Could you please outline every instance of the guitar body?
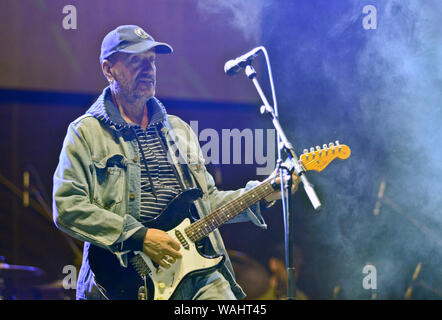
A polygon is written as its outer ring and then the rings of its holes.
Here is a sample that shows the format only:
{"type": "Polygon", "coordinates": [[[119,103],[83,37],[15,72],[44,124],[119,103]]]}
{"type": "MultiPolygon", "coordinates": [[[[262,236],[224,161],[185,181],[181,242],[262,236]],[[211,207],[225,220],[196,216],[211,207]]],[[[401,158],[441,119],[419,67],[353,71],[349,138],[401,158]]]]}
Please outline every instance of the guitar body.
{"type": "MultiPolygon", "coordinates": [[[[151,272],[146,278],[146,283],[148,294],[148,299],[157,300],[163,300],[170,299],[183,280],[194,274],[216,269],[224,260],[224,256],[216,256],[208,257],[201,254],[198,248],[198,244],[189,239],[184,229],[189,226],[193,221],[190,210],[193,201],[201,196],[201,191],[197,189],[190,189],[183,192],[173,199],[157,218],[145,223],[148,228],[154,228],[166,231],[171,238],[181,243],[180,253],[184,256],[165,270],[157,265],[146,255],[142,252],[130,253],[128,258],[129,262],[136,254],[142,259],[151,272]]],[[[145,285],[144,280],[130,262],[127,268],[121,266],[116,256],[109,251],[91,244],[89,252],[89,262],[97,284],[103,288],[103,294],[110,299],[126,299],[137,300],[139,288],[145,285]]]]}

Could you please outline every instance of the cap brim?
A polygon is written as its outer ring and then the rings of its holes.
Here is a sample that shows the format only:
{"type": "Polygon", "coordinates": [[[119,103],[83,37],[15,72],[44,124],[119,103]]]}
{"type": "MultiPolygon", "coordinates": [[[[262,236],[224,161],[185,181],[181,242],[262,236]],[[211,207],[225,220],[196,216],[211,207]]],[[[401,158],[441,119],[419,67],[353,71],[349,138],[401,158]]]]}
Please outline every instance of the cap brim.
{"type": "Polygon", "coordinates": [[[137,53],[142,53],[150,50],[155,47],[155,52],[161,54],[168,54],[173,52],[173,48],[169,45],[165,43],[158,42],[152,41],[144,41],[118,50],[120,52],[128,53],[132,54],[137,53]]]}

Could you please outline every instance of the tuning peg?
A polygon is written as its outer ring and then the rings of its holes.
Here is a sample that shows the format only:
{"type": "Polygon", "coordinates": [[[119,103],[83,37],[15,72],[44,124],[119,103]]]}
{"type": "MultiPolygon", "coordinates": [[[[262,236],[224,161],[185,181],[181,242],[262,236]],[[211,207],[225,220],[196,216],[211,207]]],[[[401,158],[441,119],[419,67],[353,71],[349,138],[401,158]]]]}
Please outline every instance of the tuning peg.
{"type": "Polygon", "coordinates": [[[342,150],[342,146],[340,144],[338,140],[335,141],[337,147],[340,148],[337,150],[341,151],[342,150]]]}
{"type": "Polygon", "coordinates": [[[330,142],[329,145],[330,149],[332,147],[334,147],[334,143],[332,142],[330,142]]]}
{"type": "Polygon", "coordinates": [[[308,160],[309,158],[308,149],[304,149],[303,152],[303,153],[305,156],[305,160],[308,160]]]}
{"type": "Polygon", "coordinates": [[[320,151],[320,146],[317,145],[316,148],[317,151],[320,151]]]}
{"type": "Polygon", "coordinates": [[[315,150],[312,146],[310,149],[311,154],[312,153],[316,152],[315,151],[315,150]]]}
{"type": "Polygon", "coordinates": [[[327,156],[328,155],[328,151],[327,146],[325,143],[323,146],[323,150],[325,150],[325,155],[327,156]]]}

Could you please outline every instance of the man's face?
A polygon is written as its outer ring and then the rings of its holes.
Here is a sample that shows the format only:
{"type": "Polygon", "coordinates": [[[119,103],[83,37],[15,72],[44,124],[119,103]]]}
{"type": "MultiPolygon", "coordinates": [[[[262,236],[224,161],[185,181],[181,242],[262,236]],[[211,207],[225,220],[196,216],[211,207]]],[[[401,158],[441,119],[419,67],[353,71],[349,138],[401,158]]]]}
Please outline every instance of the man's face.
{"type": "Polygon", "coordinates": [[[115,82],[115,88],[118,93],[128,100],[141,99],[148,99],[154,96],[155,94],[156,71],[155,60],[156,55],[154,49],[153,49],[144,53],[138,54],[116,53],[111,58],[112,65],[111,69],[115,82]]]}

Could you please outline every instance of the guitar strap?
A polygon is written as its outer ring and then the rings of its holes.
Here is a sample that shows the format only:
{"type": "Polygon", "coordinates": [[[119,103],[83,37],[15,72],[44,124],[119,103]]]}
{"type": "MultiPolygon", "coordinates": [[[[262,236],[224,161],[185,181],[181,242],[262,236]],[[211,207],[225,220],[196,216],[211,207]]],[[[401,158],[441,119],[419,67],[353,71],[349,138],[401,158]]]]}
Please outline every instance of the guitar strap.
{"type": "Polygon", "coordinates": [[[182,184],[183,190],[185,190],[196,186],[195,181],[192,177],[189,171],[188,165],[183,156],[182,151],[179,144],[175,133],[169,121],[166,117],[163,122],[164,126],[161,130],[167,147],[167,154],[168,160],[172,162],[172,166],[175,170],[181,184],[182,184]],[[173,142],[176,147],[171,146],[171,141],[173,142]],[[177,155],[173,150],[177,149],[177,155]],[[170,140],[166,137],[169,136],[170,140]]]}

